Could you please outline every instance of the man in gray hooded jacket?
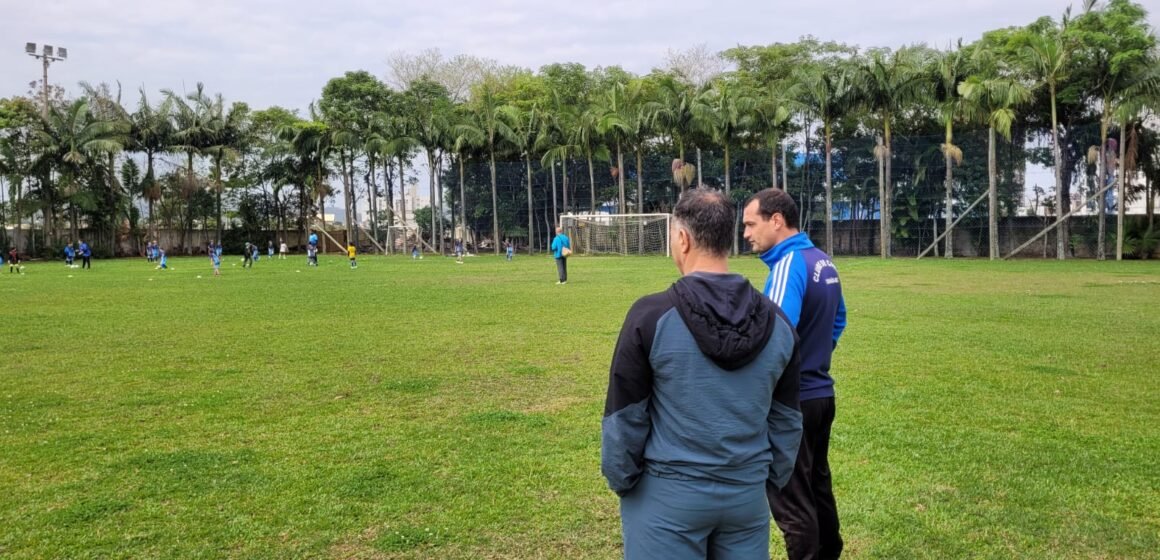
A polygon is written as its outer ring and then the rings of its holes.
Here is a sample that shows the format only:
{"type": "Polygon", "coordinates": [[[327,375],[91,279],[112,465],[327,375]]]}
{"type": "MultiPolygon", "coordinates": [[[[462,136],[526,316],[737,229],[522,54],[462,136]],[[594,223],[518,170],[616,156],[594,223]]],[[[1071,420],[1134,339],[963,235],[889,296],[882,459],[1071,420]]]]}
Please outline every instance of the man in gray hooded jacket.
{"type": "Polygon", "coordinates": [[[801,435],[797,339],[793,327],[778,307],[751,286],[745,277],[727,272],[727,255],[732,245],[735,211],[731,202],[717,190],[697,189],[687,192],[674,209],[670,239],[671,254],[682,276],[669,290],[640,298],[628,312],[613,356],[602,428],[602,471],[611,489],[620,497],[625,559],[769,558],[769,513],[765,490],[767,482],[779,488],[785,485],[792,471],[801,435]]]}

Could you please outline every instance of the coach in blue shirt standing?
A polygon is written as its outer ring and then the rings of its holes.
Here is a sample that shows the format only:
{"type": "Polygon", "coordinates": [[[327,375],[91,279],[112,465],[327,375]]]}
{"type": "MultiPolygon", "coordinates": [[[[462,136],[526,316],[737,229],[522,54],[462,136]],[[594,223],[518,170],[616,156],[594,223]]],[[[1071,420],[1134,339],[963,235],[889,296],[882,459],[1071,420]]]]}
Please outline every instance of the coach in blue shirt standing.
{"type": "Polygon", "coordinates": [[[839,530],[839,521],[828,462],[828,448],[835,411],[834,384],[830,371],[832,353],[846,325],[846,314],[839,276],[830,256],[814,246],[806,234],[798,231],[798,208],[792,197],[779,189],[764,189],[750,198],[744,210],[745,237],[771,271],[763,293],[780,307],[796,328],[800,341],[800,403],[803,420],[803,431],[793,475],[783,489],[767,488],[772,514],[784,534],[789,559],[835,559],[840,557],[843,545],[839,530]]]}

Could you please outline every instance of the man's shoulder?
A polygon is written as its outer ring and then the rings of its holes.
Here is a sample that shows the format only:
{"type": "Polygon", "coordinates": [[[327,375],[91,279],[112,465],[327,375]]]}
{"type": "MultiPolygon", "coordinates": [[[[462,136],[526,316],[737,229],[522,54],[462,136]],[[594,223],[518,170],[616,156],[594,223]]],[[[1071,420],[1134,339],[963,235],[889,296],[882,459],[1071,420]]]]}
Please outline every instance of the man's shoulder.
{"type": "Polygon", "coordinates": [[[667,289],[666,291],[650,294],[637,299],[630,308],[627,320],[642,321],[646,321],[650,319],[655,322],[662,314],[675,307],[667,289]]]}

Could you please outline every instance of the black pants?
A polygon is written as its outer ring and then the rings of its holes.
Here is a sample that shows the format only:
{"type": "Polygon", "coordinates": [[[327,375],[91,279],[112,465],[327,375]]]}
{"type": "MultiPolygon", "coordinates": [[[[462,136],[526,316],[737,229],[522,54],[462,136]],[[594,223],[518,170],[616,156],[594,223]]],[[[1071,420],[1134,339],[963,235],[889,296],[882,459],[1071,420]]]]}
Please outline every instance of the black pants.
{"type": "Polygon", "coordinates": [[[557,264],[558,276],[559,282],[567,282],[567,270],[566,257],[555,258],[557,264]]]}
{"type": "Polygon", "coordinates": [[[831,475],[828,463],[828,448],[835,407],[834,397],[804,401],[800,403],[803,417],[803,434],[793,473],[787,485],[779,491],[767,483],[767,493],[773,516],[784,536],[789,560],[836,559],[840,557],[843,545],[839,532],[839,520],[831,483],[831,475]]]}
{"type": "Polygon", "coordinates": [[[82,259],[83,259],[82,268],[91,268],[90,256],[83,256],[82,259]]]}

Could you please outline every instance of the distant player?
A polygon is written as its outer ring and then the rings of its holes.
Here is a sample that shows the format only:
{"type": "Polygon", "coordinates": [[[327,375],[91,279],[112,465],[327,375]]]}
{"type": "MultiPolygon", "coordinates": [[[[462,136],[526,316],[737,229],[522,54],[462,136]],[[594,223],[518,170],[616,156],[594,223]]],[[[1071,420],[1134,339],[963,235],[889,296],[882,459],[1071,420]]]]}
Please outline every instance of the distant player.
{"type": "Polygon", "coordinates": [[[505,243],[505,259],[508,261],[512,261],[514,254],[514,247],[510,240],[506,240],[505,243]]]}
{"type": "Polygon", "coordinates": [[[285,260],[287,257],[288,247],[284,240],[280,240],[279,257],[280,260],[285,260]]]}
{"type": "Polygon", "coordinates": [[[456,262],[459,264],[463,264],[463,252],[464,254],[463,244],[462,240],[457,239],[455,243],[455,248],[456,262]]]}
{"type": "Polygon", "coordinates": [[[269,240],[268,243],[267,253],[270,260],[273,260],[275,252],[274,244],[273,244],[272,240],[269,240]]]}
{"type": "Polygon", "coordinates": [[[256,251],[252,247],[250,242],[245,242],[243,250],[243,268],[252,268],[253,260],[253,256],[256,251]]]}
{"type": "Polygon", "coordinates": [[[317,252],[318,251],[317,246],[312,244],[308,244],[307,248],[307,252],[308,266],[312,266],[317,267],[318,265],[317,252]]]}
{"type": "Polygon", "coordinates": [[[64,253],[66,264],[66,266],[72,268],[75,257],[75,251],[72,246],[71,242],[66,244],[64,248],[64,253]]]}
{"type": "Polygon", "coordinates": [[[419,259],[421,255],[418,247],[417,245],[412,248],[412,250],[411,255],[413,260],[415,259],[419,259]]]}
{"type": "Polygon", "coordinates": [[[220,275],[221,253],[212,246],[209,252],[209,256],[213,267],[213,272],[215,277],[220,275]]]}
{"type": "Polygon", "coordinates": [[[308,244],[317,247],[319,238],[318,237],[317,233],[312,231],[308,239],[309,239],[308,244]]]}
{"type": "Polygon", "coordinates": [[[8,255],[9,265],[9,269],[10,273],[20,272],[20,260],[18,251],[15,247],[11,247],[8,255]]]}
{"type": "Polygon", "coordinates": [[[353,243],[348,243],[347,251],[350,262],[351,269],[357,269],[356,248],[353,243]]]}
{"type": "Polygon", "coordinates": [[[162,249],[158,247],[157,250],[159,257],[159,264],[156,268],[158,269],[167,270],[167,259],[166,252],[162,249]]]}
{"type": "Polygon", "coordinates": [[[79,251],[82,258],[82,269],[91,269],[91,250],[88,244],[81,239],[79,242],[79,251]]]}

